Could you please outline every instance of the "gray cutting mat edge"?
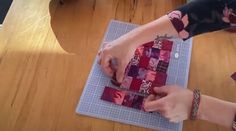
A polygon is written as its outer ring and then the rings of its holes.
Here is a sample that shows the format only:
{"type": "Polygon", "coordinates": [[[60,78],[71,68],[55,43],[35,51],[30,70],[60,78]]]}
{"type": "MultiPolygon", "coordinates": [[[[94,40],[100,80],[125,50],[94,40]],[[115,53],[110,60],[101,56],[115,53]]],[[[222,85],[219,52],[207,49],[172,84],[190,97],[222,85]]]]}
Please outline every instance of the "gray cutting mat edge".
{"type": "MultiPolygon", "coordinates": [[[[182,122],[178,123],[172,123],[168,122],[168,120],[161,116],[157,113],[149,113],[134,109],[118,105],[108,102],[101,100],[100,98],[103,92],[104,86],[114,86],[110,82],[110,78],[105,75],[101,70],[97,62],[98,58],[96,57],[87,81],[82,94],[78,105],[76,109],[76,113],[94,117],[104,119],[115,121],[119,122],[138,126],[157,130],[172,131],[177,131],[182,130],[182,122]]],[[[169,66],[167,73],[168,75],[166,84],[177,84],[186,88],[187,86],[189,70],[191,54],[192,44],[192,40],[183,41],[179,39],[173,38],[174,44],[171,55],[169,66]],[[179,54],[179,58],[175,58],[175,53],[179,54]]],[[[108,27],[104,38],[103,43],[109,42],[116,39],[122,35],[130,31],[138,26],[138,25],[123,22],[114,20],[111,20],[108,27]]]]}

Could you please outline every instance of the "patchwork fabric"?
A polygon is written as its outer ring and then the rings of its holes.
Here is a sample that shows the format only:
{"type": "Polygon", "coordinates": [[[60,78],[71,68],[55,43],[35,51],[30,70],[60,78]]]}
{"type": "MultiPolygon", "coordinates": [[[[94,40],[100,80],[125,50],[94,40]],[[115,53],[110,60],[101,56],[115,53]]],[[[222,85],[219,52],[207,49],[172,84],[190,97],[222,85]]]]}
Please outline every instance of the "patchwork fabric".
{"type": "Polygon", "coordinates": [[[135,51],[135,55],[129,64],[125,74],[123,82],[121,83],[121,87],[137,93],[143,93],[147,95],[150,94],[150,88],[153,88],[153,84],[155,86],[161,86],[165,85],[167,76],[166,74],[169,64],[170,56],[172,49],[173,42],[165,39],[161,39],[163,40],[158,40],[150,42],[147,43],[141,46],[135,51]],[[127,79],[129,79],[129,81],[127,84],[127,79]],[[132,76],[132,81],[131,79],[132,76]]]}
{"type": "Polygon", "coordinates": [[[162,40],[157,40],[149,42],[141,46],[135,50],[134,56],[131,60],[126,69],[125,75],[123,80],[120,86],[115,81],[114,76],[112,83],[120,89],[114,89],[111,87],[106,87],[101,98],[106,101],[112,102],[116,104],[125,106],[138,109],[142,109],[142,104],[144,97],[148,95],[153,93],[153,87],[159,87],[165,85],[167,77],[166,73],[169,65],[171,51],[172,51],[173,42],[165,39],[160,39],[162,40]]]}

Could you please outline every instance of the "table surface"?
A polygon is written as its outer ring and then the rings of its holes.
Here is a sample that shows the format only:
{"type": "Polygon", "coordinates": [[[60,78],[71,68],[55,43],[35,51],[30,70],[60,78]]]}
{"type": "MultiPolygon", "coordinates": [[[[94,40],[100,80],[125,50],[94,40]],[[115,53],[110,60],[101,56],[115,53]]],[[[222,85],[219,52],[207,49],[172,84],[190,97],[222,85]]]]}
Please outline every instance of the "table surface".
{"type": "MultiPolygon", "coordinates": [[[[7,131],[29,130],[40,131],[45,130],[96,131],[105,130],[124,131],[128,130],[133,131],[145,131],[150,129],[142,128],[110,121],[93,118],[76,114],[75,109],[79,99],[101,42],[108,23],[112,19],[120,20],[138,24],[144,24],[157,18],[184,3],[184,0],[143,0],[137,1],[117,0],[113,1],[107,0],[66,0],[64,5],[58,5],[58,0],[14,0],[9,12],[3,25],[0,30],[0,126],[0,131],[7,131]]],[[[230,75],[236,71],[236,34],[232,34],[224,31],[219,31],[195,37],[193,40],[193,47],[188,88],[199,88],[205,94],[226,100],[236,102],[236,82],[231,79],[230,75]]],[[[214,130],[223,131],[228,129],[208,122],[199,120],[194,122],[186,120],[184,123],[183,131],[214,130]]]]}

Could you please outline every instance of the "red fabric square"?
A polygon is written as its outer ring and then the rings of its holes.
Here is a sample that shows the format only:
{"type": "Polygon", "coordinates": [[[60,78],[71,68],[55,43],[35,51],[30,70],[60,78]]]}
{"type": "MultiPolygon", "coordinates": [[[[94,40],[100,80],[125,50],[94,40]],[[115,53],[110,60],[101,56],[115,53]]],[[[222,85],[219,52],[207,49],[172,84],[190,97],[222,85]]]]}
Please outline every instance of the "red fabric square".
{"type": "Polygon", "coordinates": [[[144,97],[142,96],[135,95],[133,100],[132,107],[133,108],[138,109],[140,109],[138,110],[143,109],[143,103],[144,97]]]}
{"type": "Polygon", "coordinates": [[[139,64],[139,67],[143,68],[147,68],[149,64],[150,58],[151,57],[141,56],[139,64]]]}
{"type": "Polygon", "coordinates": [[[172,50],[173,42],[168,40],[163,40],[162,43],[162,50],[166,50],[171,51],[172,50]]]}
{"type": "Polygon", "coordinates": [[[169,63],[170,57],[170,51],[162,50],[160,52],[159,60],[161,60],[169,63]]]}
{"type": "Polygon", "coordinates": [[[126,92],[121,90],[119,90],[109,87],[105,87],[103,93],[101,97],[102,100],[107,100],[105,101],[113,102],[113,103],[121,105],[124,99],[126,92]]]}
{"type": "Polygon", "coordinates": [[[167,77],[167,74],[166,73],[158,72],[157,71],[155,80],[153,84],[155,85],[153,86],[161,86],[165,85],[167,77]]]}
{"type": "Polygon", "coordinates": [[[156,72],[154,71],[149,70],[146,75],[145,80],[148,81],[155,81],[156,76],[156,72]]]}
{"type": "Polygon", "coordinates": [[[131,65],[129,69],[128,76],[135,77],[139,76],[138,75],[139,67],[134,65],[131,65]]]}
{"type": "Polygon", "coordinates": [[[153,46],[154,42],[155,41],[152,41],[148,42],[142,45],[148,48],[151,48],[153,46]]]}
{"type": "Polygon", "coordinates": [[[166,73],[168,68],[169,63],[163,61],[159,61],[156,69],[157,72],[161,72],[166,73]]]}
{"type": "Polygon", "coordinates": [[[135,95],[133,94],[131,94],[127,93],[124,98],[124,100],[122,104],[124,106],[128,107],[132,107],[133,100],[135,95]]]}
{"type": "Polygon", "coordinates": [[[151,51],[151,56],[149,56],[157,59],[158,59],[160,54],[160,50],[156,48],[152,48],[151,51]]]}
{"type": "Polygon", "coordinates": [[[125,96],[124,100],[122,104],[124,106],[133,108],[138,109],[142,109],[143,105],[143,101],[144,97],[142,96],[134,95],[136,94],[127,93],[125,96]]]}
{"type": "Polygon", "coordinates": [[[139,91],[140,87],[142,83],[142,80],[140,79],[133,78],[133,79],[130,86],[130,90],[135,91],[139,91]]]}

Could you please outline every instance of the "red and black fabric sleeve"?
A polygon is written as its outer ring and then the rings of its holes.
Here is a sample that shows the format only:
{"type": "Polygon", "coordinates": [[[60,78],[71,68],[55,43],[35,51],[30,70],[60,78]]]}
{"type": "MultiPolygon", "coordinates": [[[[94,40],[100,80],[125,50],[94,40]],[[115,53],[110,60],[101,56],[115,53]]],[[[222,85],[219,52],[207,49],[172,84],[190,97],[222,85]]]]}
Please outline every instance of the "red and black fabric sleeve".
{"type": "Polygon", "coordinates": [[[193,36],[204,33],[218,30],[228,28],[232,26],[236,26],[236,0],[195,0],[180,7],[173,11],[168,13],[168,16],[171,22],[178,33],[179,37],[185,40],[193,36]]]}
{"type": "Polygon", "coordinates": [[[234,119],[232,126],[232,130],[235,131],[236,131],[236,113],[234,119]]]}

